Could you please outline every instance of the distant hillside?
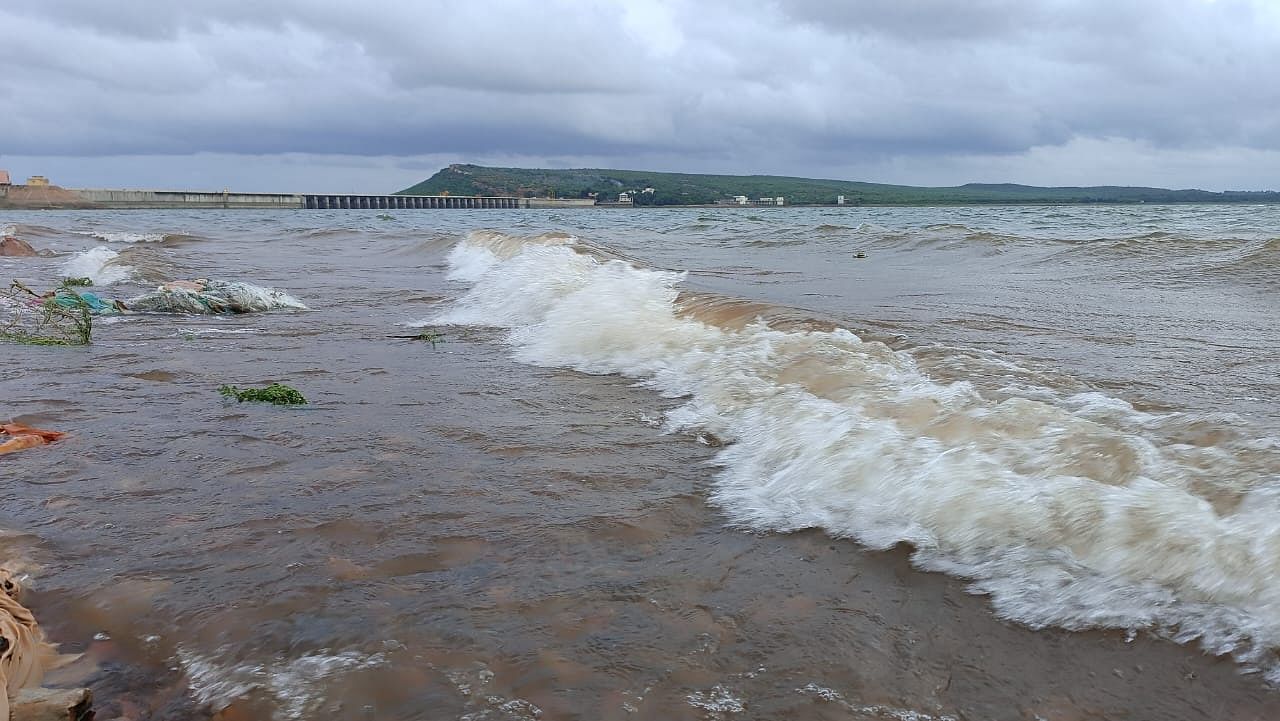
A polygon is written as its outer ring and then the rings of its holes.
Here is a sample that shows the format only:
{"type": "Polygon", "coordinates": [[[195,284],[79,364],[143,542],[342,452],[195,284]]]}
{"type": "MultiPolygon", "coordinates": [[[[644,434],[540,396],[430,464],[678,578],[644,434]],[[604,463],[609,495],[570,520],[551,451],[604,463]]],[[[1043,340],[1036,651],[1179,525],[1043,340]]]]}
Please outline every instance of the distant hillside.
{"type": "Polygon", "coordinates": [[[636,196],[637,204],[652,205],[712,204],[738,195],[756,198],[784,196],[787,204],[835,204],[838,195],[844,195],[848,204],[876,205],[1126,203],[1212,203],[1235,202],[1260,203],[1280,202],[1280,191],[1237,191],[1217,192],[1117,186],[1081,187],[1039,187],[1010,184],[969,184],[953,187],[922,187],[761,175],[735,176],[596,169],[540,169],[496,168],[460,164],[447,167],[423,182],[398,192],[402,194],[437,194],[538,197],[585,198],[596,192],[600,200],[616,200],[619,192],[653,190],[636,196]]]}

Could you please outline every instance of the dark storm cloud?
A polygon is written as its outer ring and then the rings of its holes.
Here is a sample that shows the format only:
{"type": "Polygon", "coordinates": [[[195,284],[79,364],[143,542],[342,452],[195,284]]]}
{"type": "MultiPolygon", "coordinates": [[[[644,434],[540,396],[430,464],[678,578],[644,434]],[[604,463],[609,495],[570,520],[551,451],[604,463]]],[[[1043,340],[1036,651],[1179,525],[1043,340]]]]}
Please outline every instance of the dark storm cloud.
{"type": "Polygon", "coordinates": [[[1275,4],[1237,0],[1100,1],[916,0],[730,2],[496,2],[484,3],[307,1],[190,3],[51,0],[0,9],[0,41],[16,70],[0,75],[0,98],[7,110],[0,154],[47,156],[322,153],[358,156],[519,156],[543,159],[685,157],[728,168],[749,165],[752,158],[792,159],[793,168],[757,167],[758,171],[814,172],[878,162],[1025,155],[1043,147],[1097,148],[1094,141],[1174,153],[1221,147],[1269,152],[1280,149],[1280,85],[1268,79],[1280,60],[1280,11],[1275,4]]]}

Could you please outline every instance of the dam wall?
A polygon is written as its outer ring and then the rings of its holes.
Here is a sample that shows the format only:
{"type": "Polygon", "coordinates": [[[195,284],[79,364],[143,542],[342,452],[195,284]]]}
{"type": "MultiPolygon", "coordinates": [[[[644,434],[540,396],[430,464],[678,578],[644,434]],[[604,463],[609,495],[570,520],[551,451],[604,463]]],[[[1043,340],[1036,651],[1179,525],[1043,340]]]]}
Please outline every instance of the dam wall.
{"type": "Polygon", "coordinates": [[[21,209],[175,209],[179,208],[240,209],[382,210],[401,209],[498,209],[590,207],[596,205],[593,199],[524,198],[511,196],[406,195],[286,193],[250,193],[223,191],[140,190],[120,189],[67,189],[51,186],[3,186],[0,190],[0,208],[21,209]]]}
{"type": "Polygon", "coordinates": [[[304,208],[304,198],[301,194],[281,193],[197,192],[189,191],[87,189],[72,190],[88,203],[104,208],[304,208]]]}

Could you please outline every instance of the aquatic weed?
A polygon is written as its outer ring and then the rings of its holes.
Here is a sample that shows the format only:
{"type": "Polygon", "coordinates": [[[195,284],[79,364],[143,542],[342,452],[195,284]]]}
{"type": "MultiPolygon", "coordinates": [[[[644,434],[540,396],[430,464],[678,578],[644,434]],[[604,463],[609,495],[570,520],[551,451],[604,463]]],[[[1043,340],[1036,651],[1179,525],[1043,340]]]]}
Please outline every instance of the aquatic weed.
{"type": "Polygon", "coordinates": [[[434,350],[437,343],[441,343],[445,341],[445,335],[441,333],[424,328],[421,332],[411,335],[389,335],[388,338],[393,338],[422,341],[431,343],[434,350]]]}
{"type": "Polygon", "coordinates": [[[265,388],[259,389],[252,388],[240,389],[232,385],[221,385],[218,390],[221,395],[234,398],[239,402],[265,402],[278,405],[296,405],[307,404],[306,400],[297,389],[278,383],[272,383],[265,388]]]}
{"type": "Polygon", "coordinates": [[[424,330],[413,338],[416,340],[428,342],[435,348],[437,343],[444,342],[444,334],[428,330],[424,330]]]}

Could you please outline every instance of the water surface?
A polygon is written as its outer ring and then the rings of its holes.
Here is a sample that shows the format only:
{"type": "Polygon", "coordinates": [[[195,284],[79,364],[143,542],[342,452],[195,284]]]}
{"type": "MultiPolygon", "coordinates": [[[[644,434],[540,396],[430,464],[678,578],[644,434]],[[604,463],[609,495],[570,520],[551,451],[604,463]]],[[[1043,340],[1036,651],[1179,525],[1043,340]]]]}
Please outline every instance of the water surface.
{"type": "Polygon", "coordinates": [[[103,296],[128,298],[170,278],[216,277],[283,289],[311,308],[231,317],[136,315],[99,322],[89,348],[3,347],[0,417],[72,432],[64,442],[0,460],[0,543],[32,576],[32,603],[54,639],[88,656],[63,676],[95,686],[102,718],[202,718],[230,705],[252,718],[860,718],[877,719],[1274,718],[1280,629],[1279,362],[1280,209],[1273,206],[398,211],[388,220],[357,211],[91,211],[6,214],[1,221],[52,258],[0,260],[0,272],[42,288],[64,275],[93,275],[103,296]],[[312,403],[293,410],[224,401],[218,385],[296,385],[312,403]],[[437,345],[399,338],[421,326],[445,336],[437,345]]]}

